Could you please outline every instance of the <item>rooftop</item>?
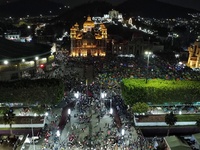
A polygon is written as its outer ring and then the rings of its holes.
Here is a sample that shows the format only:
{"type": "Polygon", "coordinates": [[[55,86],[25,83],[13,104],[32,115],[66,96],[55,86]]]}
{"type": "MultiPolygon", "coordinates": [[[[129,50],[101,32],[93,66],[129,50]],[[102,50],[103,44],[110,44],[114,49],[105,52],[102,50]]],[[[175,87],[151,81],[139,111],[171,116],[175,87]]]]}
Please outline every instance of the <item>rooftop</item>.
{"type": "Polygon", "coordinates": [[[3,39],[5,38],[0,38],[0,61],[3,60],[8,59],[13,60],[17,60],[23,58],[29,58],[34,57],[38,55],[42,55],[49,54],[51,50],[51,46],[42,44],[34,43],[30,42],[24,43],[18,42],[14,42],[9,40],[3,39]]]}

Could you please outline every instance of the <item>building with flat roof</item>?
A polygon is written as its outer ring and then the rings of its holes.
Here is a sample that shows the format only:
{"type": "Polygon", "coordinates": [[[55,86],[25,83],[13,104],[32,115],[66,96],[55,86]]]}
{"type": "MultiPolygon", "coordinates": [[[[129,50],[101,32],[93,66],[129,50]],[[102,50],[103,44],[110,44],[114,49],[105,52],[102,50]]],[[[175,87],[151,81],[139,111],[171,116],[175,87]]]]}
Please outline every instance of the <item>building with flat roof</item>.
{"type": "Polygon", "coordinates": [[[0,80],[5,80],[18,79],[22,77],[23,71],[27,70],[31,72],[32,72],[32,75],[41,64],[45,64],[53,60],[54,60],[54,56],[51,53],[51,46],[47,45],[29,42],[29,43],[14,42],[3,38],[0,38],[0,80]]]}

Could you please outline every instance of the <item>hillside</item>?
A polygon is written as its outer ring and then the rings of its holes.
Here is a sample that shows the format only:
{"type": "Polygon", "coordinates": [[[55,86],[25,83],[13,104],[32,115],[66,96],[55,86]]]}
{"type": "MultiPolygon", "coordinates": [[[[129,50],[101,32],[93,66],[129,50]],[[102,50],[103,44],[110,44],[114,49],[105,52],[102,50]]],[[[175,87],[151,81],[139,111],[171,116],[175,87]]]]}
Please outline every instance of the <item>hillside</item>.
{"type": "Polygon", "coordinates": [[[40,14],[45,15],[50,15],[50,11],[52,12],[51,14],[55,14],[57,15],[62,14],[57,18],[60,20],[66,19],[71,20],[75,20],[77,21],[86,20],[82,17],[90,15],[103,16],[104,13],[105,15],[109,11],[113,9],[117,10],[125,16],[129,17],[139,15],[143,17],[167,18],[174,17],[188,17],[187,13],[189,12],[190,13],[197,12],[196,10],[185,8],[179,6],[175,6],[170,4],[165,3],[155,0],[128,0],[116,6],[117,5],[114,6],[110,3],[106,1],[90,1],[86,2],[83,4],[76,7],[71,8],[73,9],[68,9],[64,8],[64,5],[48,0],[33,0],[35,1],[27,0],[19,0],[8,4],[0,5],[0,17],[7,17],[11,16],[18,17],[23,17],[28,15],[31,16],[39,16],[40,14]]]}
{"type": "Polygon", "coordinates": [[[104,16],[102,15],[107,14],[110,10],[114,9],[118,11],[123,14],[124,17],[130,17],[139,16],[145,17],[166,18],[171,18],[184,17],[184,18],[188,17],[188,12],[191,13],[198,12],[195,10],[189,9],[160,2],[156,0],[127,0],[126,2],[119,4],[121,5],[114,6],[109,3],[102,1],[89,2],[82,5],[76,7],[61,14],[57,19],[58,20],[66,21],[66,23],[71,25],[75,23],[75,22],[82,23],[83,23],[88,15],[93,16],[104,16]]]}
{"type": "Polygon", "coordinates": [[[200,11],[200,6],[199,8],[200,4],[200,1],[198,0],[166,0],[168,1],[164,0],[157,0],[159,1],[171,4],[180,6],[190,8],[196,9],[196,10],[200,11]]]}
{"type": "Polygon", "coordinates": [[[192,9],[184,8],[180,6],[177,6],[161,2],[160,2],[156,0],[128,0],[116,7],[117,10],[129,16],[136,16],[138,15],[144,17],[151,17],[160,18],[181,17],[185,17],[189,16],[187,14],[188,12],[192,13],[193,12],[197,12],[197,11],[192,9]]]}
{"type": "Polygon", "coordinates": [[[48,15],[50,14],[50,10],[53,14],[58,14],[62,11],[64,10],[60,9],[58,9],[62,7],[62,5],[54,2],[52,2],[48,0],[20,0],[8,4],[4,4],[0,5],[0,17],[24,17],[28,15],[31,16],[39,16],[40,14],[44,15],[48,15]]]}
{"type": "Polygon", "coordinates": [[[71,27],[73,25],[77,22],[77,23],[81,24],[85,21],[86,21],[87,16],[104,16],[102,15],[109,13],[107,12],[113,9],[113,6],[109,3],[102,1],[98,1],[96,2],[89,2],[85,4],[78,6],[70,10],[68,10],[57,17],[54,21],[59,21],[57,20],[65,21],[65,23],[71,27]]]}

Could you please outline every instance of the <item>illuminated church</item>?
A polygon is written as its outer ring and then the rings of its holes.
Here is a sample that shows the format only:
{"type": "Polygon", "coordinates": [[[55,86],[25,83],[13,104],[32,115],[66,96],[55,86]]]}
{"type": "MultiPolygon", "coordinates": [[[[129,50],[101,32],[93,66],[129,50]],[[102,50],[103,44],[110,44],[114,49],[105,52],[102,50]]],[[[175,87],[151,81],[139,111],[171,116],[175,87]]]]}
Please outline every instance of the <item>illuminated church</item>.
{"type": "Polygon", "coordinates": [[[70,29],[71,47],[71,51],[70,55],[73,57],[77,57],[84,56],[82,57],[93,56],[105,56],[106,54],[106,49],[107,33],[107,29],[104,24],[102,24],[94,25],[96,24],[92,21],[90,16],[88,16],[86,21],[85,21],[83,25],[83,29],[80,29],[78,24],[77,23],[70,29]]]}
{"type": "Polygon", "coordinates": [[[198,39],[193,43],[195,44],[193,44],[189,47],[188,48],[189,55],[188,60],[188,61],[187,65],[191,68],[200,68],[200,40],[198,39]]]}

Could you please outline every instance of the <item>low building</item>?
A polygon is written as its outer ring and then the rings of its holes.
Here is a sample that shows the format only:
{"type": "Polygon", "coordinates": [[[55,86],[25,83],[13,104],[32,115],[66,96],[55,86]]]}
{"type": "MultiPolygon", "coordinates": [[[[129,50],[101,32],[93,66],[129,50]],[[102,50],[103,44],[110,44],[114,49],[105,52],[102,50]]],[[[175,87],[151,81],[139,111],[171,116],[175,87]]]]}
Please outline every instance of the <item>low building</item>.
{"type": "Polygon", "coordinates": [[[5,36],[5,37],[7,40],[20,41],[21,32],[17,31],[7,31],[5,34],[4,32],[5,36]]]}
{"type": "Polygon", "coordinates": [[[0,39],[0,80],[6,80],[19,79],[23,76],[23,72],[26,71],[33,75],[37,70],[40,66],[48,63],[54,60],[54,55],[52,55],[51,50],[51,46],[47,45],[33,43],[29,42],[27,43],[15,42],[1,38],[0,39]]]}
{"type": "Polygon", "coordinates": [[[32,36],[30,35],[23,35],[20,31],[8,30],[5,34],[4,32],[5,39],[10,40],[17,42],[31,42],[32,38],[32,36]]]}
{"type": "Polygon", "coordinates": [[[137,56],[144,55],[144,52],[148,50],[148,51],[155,52],[162,52],[164,49],[164,45],[161,45],[157,42],[151,42],[148,40],[144,40],[142,36],[140,35],[138,36],[133,36],[131,40],[131,41],[114,42],[112,42],[112,54],[121,55],[132,55],[137,56]]]}

